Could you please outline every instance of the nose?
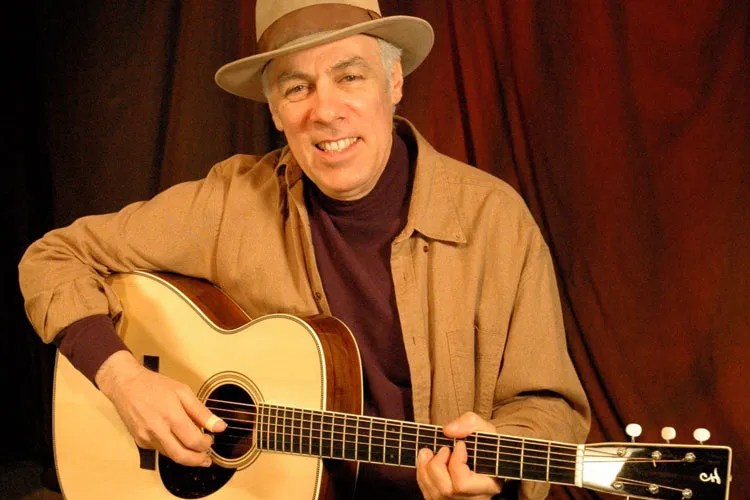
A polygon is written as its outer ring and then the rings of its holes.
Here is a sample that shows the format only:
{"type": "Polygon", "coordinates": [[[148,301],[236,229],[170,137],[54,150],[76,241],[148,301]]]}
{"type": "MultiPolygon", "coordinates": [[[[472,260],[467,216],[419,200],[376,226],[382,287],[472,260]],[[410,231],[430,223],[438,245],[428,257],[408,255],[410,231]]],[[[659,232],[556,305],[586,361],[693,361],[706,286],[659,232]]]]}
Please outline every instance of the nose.
{"type": "Polygon", "coordinates": [[[325,124],[329,124],[343,118],[344,109],[344,105],[341,94],[333,85],[319,84],[316,88],[312,106],[311,114],[314,121],[325,124]]]}

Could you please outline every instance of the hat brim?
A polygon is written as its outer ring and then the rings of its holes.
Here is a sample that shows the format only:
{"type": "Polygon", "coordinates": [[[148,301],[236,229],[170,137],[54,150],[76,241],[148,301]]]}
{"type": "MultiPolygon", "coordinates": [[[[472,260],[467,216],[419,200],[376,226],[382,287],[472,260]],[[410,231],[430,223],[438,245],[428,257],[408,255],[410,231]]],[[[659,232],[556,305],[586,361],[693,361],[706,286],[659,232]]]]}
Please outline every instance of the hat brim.
{"type": "Polygon", "coordinates": [[[300,43],[293,42],[278,49],[237,60],[222,66],[215,75],[215,81],[224,90],[240,97],[262,102],[267,102],[262,87],[261,74],[264,67],[270,60],[288,54],[359,34],[366,34],[381,38],[402,49],[402,64],[403,74],[407,75],[417,68],[429,54],[434,42],[434,34],[432,28],[428,22],[420,18],[409,16],[390,16],[358,24],[338,30],[325,32],[316,37],[307,37],[300,43]]]}

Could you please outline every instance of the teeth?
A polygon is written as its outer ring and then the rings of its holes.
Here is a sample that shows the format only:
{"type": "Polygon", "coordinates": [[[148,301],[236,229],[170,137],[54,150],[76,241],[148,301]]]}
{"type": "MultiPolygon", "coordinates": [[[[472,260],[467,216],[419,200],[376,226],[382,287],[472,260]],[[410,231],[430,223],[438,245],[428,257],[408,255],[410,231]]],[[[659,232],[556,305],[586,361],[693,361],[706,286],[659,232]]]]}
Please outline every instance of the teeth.
{"type": "Polygon", "coordinates": [[[358,138],[347,138],[336,141],[330,141],[318,143],[317,146],[321,150],[330,152],[331,151],[337,152],[347,148],[356,142],[358,138]]]}

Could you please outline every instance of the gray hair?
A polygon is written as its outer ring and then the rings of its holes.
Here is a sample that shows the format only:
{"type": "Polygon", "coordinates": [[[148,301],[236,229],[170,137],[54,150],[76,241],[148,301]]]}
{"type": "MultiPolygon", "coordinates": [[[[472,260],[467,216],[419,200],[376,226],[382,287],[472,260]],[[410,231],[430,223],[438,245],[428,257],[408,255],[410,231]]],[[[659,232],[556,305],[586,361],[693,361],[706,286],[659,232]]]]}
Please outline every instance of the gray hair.
{"type": "MultiPolygon", "coordinates": [[[[378,43],[381,61],[384,70],[386,89],[390,89],[391,79],[391,70],[394,64],[401,61],[402,49],[383,39],[375,37],[378,43]]],[[[266,64],[263,69],[261,74],[261,78],[263,93],[266,98],[270,103],[270,84],[268,80],[267,72],[268,64],[266,64]]],[[[309,36],[320,36],[320,32],[309,36]]],[[[294,42],[300,42],[304,41],[304,36],[303,38],[294,42]]]]}

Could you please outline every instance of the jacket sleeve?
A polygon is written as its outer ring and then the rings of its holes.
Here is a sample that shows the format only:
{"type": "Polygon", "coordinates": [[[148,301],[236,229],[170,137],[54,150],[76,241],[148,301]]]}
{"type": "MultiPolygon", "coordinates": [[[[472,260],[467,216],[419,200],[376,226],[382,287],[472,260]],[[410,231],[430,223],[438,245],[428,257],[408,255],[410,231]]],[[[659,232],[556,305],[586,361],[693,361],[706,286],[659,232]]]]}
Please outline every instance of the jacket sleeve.
{"type": "Polygon", "coordinates": [[[166,190],[150,200],[131,204],[116,213],[84,217],[67,227],[51,231],[28,248],[19,265],[19,279],[27,315],[35,330],[45,342],[52,342],[59,332],[76,321],[95,315],[106,315],[116,320],[122,310],[117,297],[104,280],[109,274],[137,270],[161,270],[210,279],[225,192],[229,177],[221,173],[224,169],[219,163],[204,180],[183,183],[166,190]]]}
{"type": "MultiPolygon", "coordinates": [[[[515,299],[503,357],[494,396],[492,419],[500,434],[574,443],[584,443],[589,430],[590,411],[587,399],[568,353],[556,281],[549,251],[540,234],[536,229],[521,276],[515,299]]],[[[547,484],[524,481],[519,492],[520,498],[545,498],[548,488],[547,484]]]]}

